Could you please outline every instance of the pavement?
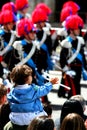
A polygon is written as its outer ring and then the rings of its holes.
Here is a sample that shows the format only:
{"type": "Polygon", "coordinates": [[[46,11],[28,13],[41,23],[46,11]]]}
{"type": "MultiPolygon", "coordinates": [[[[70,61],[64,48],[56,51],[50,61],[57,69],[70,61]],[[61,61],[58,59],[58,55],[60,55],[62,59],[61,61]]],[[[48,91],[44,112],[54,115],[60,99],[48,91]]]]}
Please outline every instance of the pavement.
{"type": "MultiPolygon", "coordinates": [[[[67,99],[66,98],[62,98],[58,97],[57,92],[59,88],[59,86],[58,85],[54,85],[52,90],[48,95],[49,100],[51,101],[51,105],[53,110],[52,115],[52,117],[54,121],[58,118],[60,117],[61,109],[63,104],[67,99]]],[[[81,80],[81,94],[84,98],[86,101],[86,106],[87,104],[87,81],[81,80]]],[[[56,77],[56,75],[59,79],[59,83],[61,80],[61,72],[59,71],[52,71],[50,75],[50,76],[54,77],[52,76],[56,77]]],[[[87,115],[87,110],[86,108],[85,114],[87,115]]]]}

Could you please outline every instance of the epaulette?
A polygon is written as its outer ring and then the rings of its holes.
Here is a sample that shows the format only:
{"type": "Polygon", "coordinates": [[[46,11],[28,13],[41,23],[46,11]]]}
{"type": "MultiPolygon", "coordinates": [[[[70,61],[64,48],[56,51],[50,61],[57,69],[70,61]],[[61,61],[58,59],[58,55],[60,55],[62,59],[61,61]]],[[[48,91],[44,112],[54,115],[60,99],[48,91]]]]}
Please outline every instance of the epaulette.
{"type": "Polygon", "coordinates": [[[61,43],[60,41],[60,45],[65,48],[71,48],[72,46],[70,42],[66,39],[64,39],[61,43]]]}
{"type": "Polygon", "coordinates": [[[78,41],[82,44],[84,45],[85,43],[83,37],[79,36],[77,36],[78,41]]]}

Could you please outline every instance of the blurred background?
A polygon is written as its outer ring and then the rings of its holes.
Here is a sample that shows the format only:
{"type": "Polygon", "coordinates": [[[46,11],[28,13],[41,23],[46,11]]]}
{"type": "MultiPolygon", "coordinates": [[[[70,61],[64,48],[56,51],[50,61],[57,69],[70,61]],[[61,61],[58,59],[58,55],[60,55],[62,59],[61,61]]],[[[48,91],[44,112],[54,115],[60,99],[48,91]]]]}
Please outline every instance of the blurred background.
{"type": "MultiPolygon", "coordinates": [[[[65,2],[70,0],[29,0],[30,5],[29,12],[30,14],[32,12],[35,7],[38,3],[43,2],[47,4],[52,10],[52,13],[50,17],[49,16],[50,23],[54,24],[55,27],[56,24],[54,23],[59,23],[61,8],[62,10],[62,6],[64,3],[65,2]]],[[[78,13],[79,13],[79,14],[83,19],[85,24],[87,24],[87,0],[71,0],[77,3],[80,7],[80,9],[78,13]]],[[[0,9],[4,3],[12,1],[14,2],[16,0],[0,0],[0,9]]]]}

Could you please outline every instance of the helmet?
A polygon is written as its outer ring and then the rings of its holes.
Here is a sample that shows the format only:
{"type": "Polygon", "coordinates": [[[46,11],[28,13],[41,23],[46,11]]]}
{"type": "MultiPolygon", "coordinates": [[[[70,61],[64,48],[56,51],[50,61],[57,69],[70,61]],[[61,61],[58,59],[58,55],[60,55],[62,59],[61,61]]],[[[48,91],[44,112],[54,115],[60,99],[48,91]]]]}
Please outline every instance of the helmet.
{"type": "Polygon", "coordinates": [[[14,12],[15,14],[17,12],[15,4],[13,2],[9,2],[5,4],[2,6],[2,11],[6,10],[10,10],[14,12]]]}
{"type": "Polygon", "coordinates": [[[80,9],[79,5],[76,3],[72,1],[68,1],[63,4],[63,8],[66,7],[71,6],[73,10],[73,12],[74,14],[78,12],[80,9]]]}
{"type": "Polygon", "coordinates": [[[16,0],[15,4],[18,11],[19,10],[23,10],[25,8],[29,7],[29,3],[28,0],[16,0]]]}
{"type": "Polygon", "coordinates": [[[47,15],[44,11],[44,10],[40,8],[36,8],[32,13],[32,21],[35,23],[44,22],[42,21],[47,21],[48,19],[47,15]]]}
{"type": "Polygon", "coordinates": [[[68,16],[65,22],[65,27],[67,30],[72,29],[79,29],[83,28],[84,24],[82,18],[80,16],[76,15],[70,15],[72,16],[68,16]]]}
{"type": "Polygon", "coordinates": [[[44,3],[40,3],[38,4],[37,4],[36,8],[40,8],[44,10],[46,13],[48,17],[52,12],[50,8],[44,3]]]}
{"type": "Polygon", "coordinates": [[[28,34],[32,31],[36,31],[36,30],[33,23],[30,19],[24,18],[25,19],[21,19],[18,23],[17,26],[17,30],[18,36],[25,36],[23,35],[28,34]]]}
{"type": "Polygon", "coordinates": [[[12,11],[8,10],[5,10],[1,12],[0,15],[0,21],[2,25],[5,24],[12,22],[16,22],[16,20],[17,20],[15,15],[12,11]]]}
{"type": "Polygon", "coordinates": [[[61,10],[60,17],[60,21],[62,22],[69,16],[73,14],[73,12],[72,7],[68,6],[69,7],[65,7],[61,10]]]}

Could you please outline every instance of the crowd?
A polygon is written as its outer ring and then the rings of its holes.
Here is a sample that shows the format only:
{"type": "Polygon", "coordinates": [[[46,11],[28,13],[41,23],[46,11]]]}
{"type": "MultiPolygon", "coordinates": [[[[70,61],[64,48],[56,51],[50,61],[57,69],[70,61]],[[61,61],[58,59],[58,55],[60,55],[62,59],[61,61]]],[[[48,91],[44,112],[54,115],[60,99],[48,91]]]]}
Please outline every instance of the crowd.
{"type": "Polygon", "coordinates": [[[87,118],[84,114],[85,106],[83,98],[80,97],[81,91],[80,81],[84,72],[86,72],[87,68],[84,50],[86,46],[86,39],[87,33],[83,34],[82,30],[84,27],[84,22],[82,18],[78,14],[80,7],[75,2],[71,1],[65,2],[61,10],[60,15],[61,28],[57,30],[53,30],[49,20],[49,15],[51,15],[52,11],[45,3],[38,3],[30,15],[28,11],[30,7],[28,0],[15,0],[15,2],[7,2],[1,7],[0,14],[0,130],[32,130],[48,129],[55,130],[53,129],[60,130],[67,130],[72,128],[72,130],[87,130],[87,118]],[[58,98],[60,97],[67,98],[67,100],[62,107],[60,119],[58,119],[58,122],[53,120],[51,114],[52,116],[52,109],[50,105],[49,107],[50,102],[47,95],[52,89],[54,84],[58,84],[59,79],[55,77],[56,78],[49,78],[49,70],[56,70],[54,69],[62,71],[62,77],[61,84],[58,91],[58,98]],[[59,60],[57,60],[57,47],[60,46],[59,60]],[[61,85],[70,86],[70,90],[61,85]],[[47,75],[43,74],[47,73],[47,75]]]}

